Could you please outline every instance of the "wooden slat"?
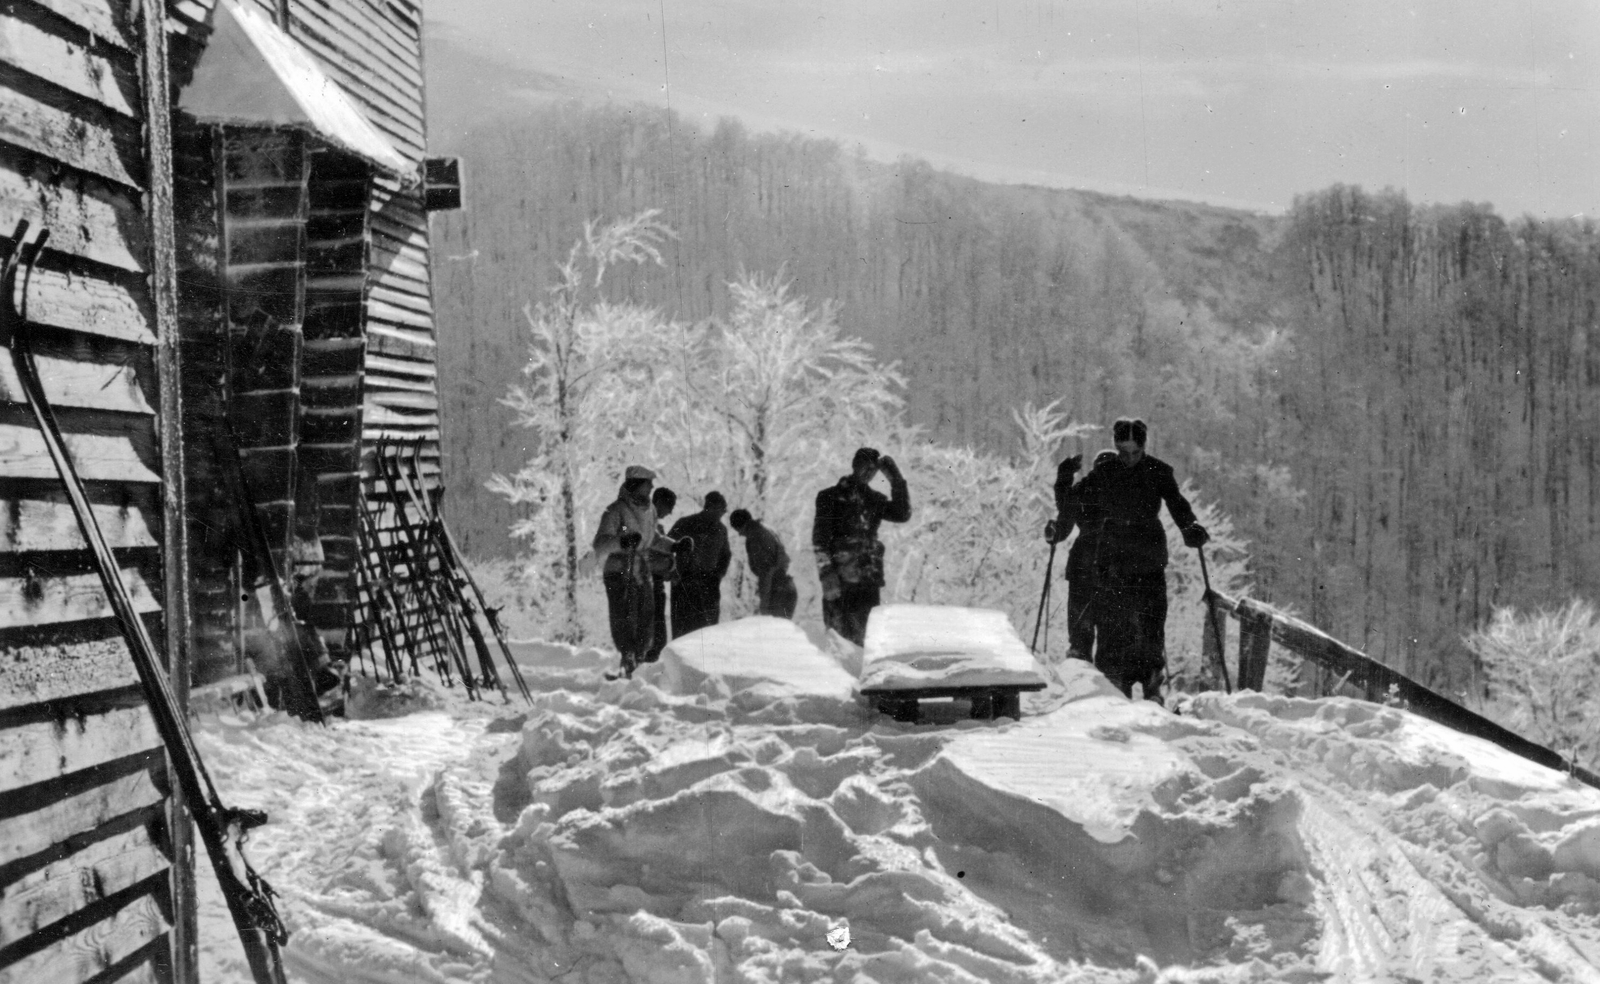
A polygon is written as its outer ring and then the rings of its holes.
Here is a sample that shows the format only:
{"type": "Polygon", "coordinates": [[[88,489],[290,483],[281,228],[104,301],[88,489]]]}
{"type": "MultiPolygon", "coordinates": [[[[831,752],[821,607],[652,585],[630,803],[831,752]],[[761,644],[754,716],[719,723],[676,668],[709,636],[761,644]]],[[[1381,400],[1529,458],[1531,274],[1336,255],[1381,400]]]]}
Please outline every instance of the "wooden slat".
{"type": "MultiPolygon", "coordinates": [[[[42,488],[24,495],[9,493],[0,498],[0,554],[41,551],[71,551],[88,549],[64,491],[42,488]]],[[[159,511],[154,488],[145,487],[128,496],[125,489],[101,486],[90,490],[91,508],[108,544],[113,548],[152,548],[160,545],[152,529],[159,527],[159,511]]]]}
{"type": "Polygon", "coordinates": [[[32,323],[153,346],[155,339],[152,315],[145,291],[80,273],[74,274],[37,267],[29,283],[25,313],[32,323]]]}
{"type": "Polygon", "coordinates": [[[114,818],[161,802],[163,798],[149,769],[139,769],[77,794],[56,801],[35,811],[0,820],[0,864],[7,864],[40,852],[70,837],[93,830],[114,818]]]}
{"type": "Polygon", "coordinates": [[[387,244],[380,245],[375,237],[373,245],[371,261],[379,276],[379,282],[390,289],[416,293],[415,287],[407,283],[426,286],[429,281],[425,254],[410,247],[392,248],[387,244]]]}
{"type": "Polygon", "coordinates": [[[374,236],[379,237],[386,248],[397,250],[403,247],[410,247],[419,252],[427,250],[429,245],[427,214],[415,203],[411,194],[394,190],[379,209],[375,209],[370,221],[374,236]]]}
{"type": "Polygon", "coordinates": [[[31,0],[35,5],[51,11],[62,18],[81,27],[100,40],[130,52],[134,47],[134,37],[124,16],[125,5],[117,0],[31,0]]]}
{"type": "Polygon", "coordinates": [[[381,301],[385,303],[405,308],[430,317],[434,314],[433,307],[429,299],[411,294],[394,291],[381,284],[373,286],[369,293],[369,299],[381,301]]]}
{"type": "Polygon", "coordinates": [[[412,310],[369,298],[367,309],[369,321],[379,321],[429,332],[433,330],[434,326],[432,317],[412,310]]]}
{"type": "Polygon", "coordinates": [[[372,79],[378,84],[371,90],[391,112],[417,116],[420,122],[423,79],[421,72],[420,52],[388,51],[331,7],[321,9],[315,4],[297,4],[293,9],[294,22],[291,30],[333,73],[357,75],[372,79]]]}
{"type": "MultiPolygon", "coordinates": [[[[38,373],[47,398],[52,406],[84,408],[127,413],[153,414],[154,410],[147,401],[134,366],[91,362],[40,353],[36,358],[38,373]]],[[[0,358],[0,402],[24,404],[26,399],[11,358],[0,358]]]]}
{"type": "Polygon", "coordinates": [[[0,792],[47,780],[135,753],[160,746],[161,740],[147,706],[115,709],[81,719],[28,724],[0,732],[0,792]]]}
{"type": "Polygon", "coordinates": [[[434,362],[392,358],[377,354],[369,354],[365,361],[367,372],[369,378],[381,375],[392,376],[405,376],[427,378],[437,378],[437,367],[434,362]]]}
{"type": "Polygon", "coordinates": [[[142,272],[146,241],[139,203],[114,188],[95,181],[52,181],[45,171],[24,167],[14,154],[0,156],[0,233],[9,235],[20,219],[26,219],[36,228],[50,228],[49,253],[66,253],[130,271],[142,272]]]}
{"type": "Polygon", "coordinates": [[[396,357],[433,360],[436,356],[436,345],[432,338],[378,324],[368,324],[368,350],[396,357]]]}
{"type": "Polygon", "coordinates": [[[438,415],[434,413],[404,413],[392,410],[376,404],[369,402],[364,405],[364,414],[367,424],[383,426],[438,426],[438,415]]]}
{"type": "Polygon", "coordinates": [[[0,8],[0,60],[24,72],[86,98],[130,119],[138,118],[139,91],[137,78],[124,67],[78,44],[7,14],[5,8],[0,8]]]}
{"type": "Polygon", "coordinates": [[[83,984],[114,965],[136,953],[168,931],[168,925],[156,896],[147,894],[139,897],[110,918],[91,926],[0,971],[0,984],[11,982],[18,984],[83,984]]]}
{"type": "Polygon", "coordinates": [[[117,624],[112,618],[70,627],[52,627],[8,634],[0,646],[4,653],[4,672],[0,672],[0,710],[11,710],[50,701],[68,700],[84,693],[138,685],[139,679],[117,624]]]}
{"type": "Polygon", "coordinates": [[[431,379],[417,379],[403,378],[386,374],[370,374],[365,379],[365,388],[373,390],[382,390],[403,391],[413,393],[436,394],[436,387],[431,379]]]}
{"type": "MultiPolygon", "coordinates": [[[[80,478],[89,481],[105,481],[139,483],[157,483],[161,479],[146,461],[154,462],[153,437],[136,435],[130,428],[128,433],[66,433],[64,439],[80,478]]],[[[58,474],[49,456],[42,436],[36,428],[20,424],[0,423],[0,479],[56,479],[58,474]]],[[[148,422],[141,422],[143,428],[148,429],[148,422]]]]}
{"type": "Polygon", "coordinates": [[[430,389],[423,392],[385,389],[369,385],[367,396],[369,404],[393,408],[405,408],[437,411],[439,406],[438,398],[430,389]]]}
{"type": "Polygon", "coordinates": [[[69,857],[63,858],[0,888],[0,947],[16,942],[104,898],[130,888],[170,867],[167,858],[151,837],[148,828],[142,825],[94,842],[69,857]]]}
{"type": "Polygon", "coordinates": [[[126,148],[122,137],[105,126],[38,101],[12,88],[0,85],[0,141],[52,158],[78,170],[103,177],[136,190],[142,187],[137,151],[126,148]]]}
{"type": "MultiPolygon", "coordinates": [[[[0,576],[0,629],[53,624],[108,617],[114,615],[97,572],[30,578],[15,576],[0,576]]],[[[131,595],[136,610],[142,614],[159,611],[160,607],[138,568],[125,567],[120,574],[131,595]]]]}

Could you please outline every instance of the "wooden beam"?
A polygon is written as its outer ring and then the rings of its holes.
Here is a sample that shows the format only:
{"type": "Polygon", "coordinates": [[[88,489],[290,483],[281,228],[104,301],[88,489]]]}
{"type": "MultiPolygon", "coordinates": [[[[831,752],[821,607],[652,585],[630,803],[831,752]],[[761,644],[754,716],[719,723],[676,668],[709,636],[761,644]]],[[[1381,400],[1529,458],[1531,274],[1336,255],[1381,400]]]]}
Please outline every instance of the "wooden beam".
{"type": "Polygon", "coordinates": [[[142,189],[142,171],[137,150],[129,146],[130,137],[112,128],[42,102],[8,86],[0,85],[0,142],[41,154],[82,172],[102,177],[137,191],[142,189]]]}
{"type": "Polygon", "coordinates": [[[131,50],[134,46],[129,24],[124,14],[124,5],[110,0],[30,0],[35,4],[80,27],[101,41],[126,50],[131,50]]]}
{"type": "Polygon", "coordinates": [[[119,816],[163,802],[164,796],[149,768],[144,768],[51,803],[37,810],[0,820],[0,864],[7,864],[46,850],[59,842],[94,829],[119,816]]]}
{"type": "Polygon", "coordinates": [[[145,825],[141,825],[89,844],[83,850],[50,864],[0,888],[0,947],[10,945],[73,914],[96,902],[130,888],[168,868],[168,859],[145,825]]]}
{"type": "MultiPolygon", "coordinates": [[[[161,476],[150,467],[154,456],[149,433],[140,434],[130,427],[119,433],[65,433],[64,440],[82,479],[88,481],[159,483],[161,476]]],[[[35,428],[22,424],[0,423],[0,479],[56,479],[58,475],[46,451],[43,438],[35,428]]],[[[137,426],[147,432],[150,428],[149,420],[142,420],[137,426]]]]}
{"type": "Polygon", "coordinates": [[[14,17],[12,9],[0,12],[0,61],[35,77],[92,101],[131,120],[138,117],[138,80],[124,67],[125,54],[114,61],[81,44],[14,17]]]}
{"type": "Polygon", "coordinates": [[[1262,691],[1271,640],[1271,619],[1242,608],[1239,613],[1240,631],[1238,655],[1237,686],[1239,690],[1262,691]]]}
{"type": "MultiPolygon", "coordinates": [[[[0,555],[39,551],[76,551],[88,549],[77,523],[76,516],[63,491],[43,487],[23,494],[0,492],[0,555]]],[[[156,496],[150,487],[115,488],[100,486],[91,490],[91,508],[110,546],[114,548],[154,548],[160,545],[153,531],[160,528],[156,496]]]]}
{"type": "MultiPolygon", "coordinates": [[[[80,621],[113,616],[112,610],[97,572],[53,576],[23,577],[14,576],[0,577],[0,629],[6,629],[80,621]]],[[[147,586],[144,576],[137,567],[125,567],[120,573],[133,598],[136,609],[142,614],[160,611],[160,605],[147,586]]]]}
{"type": "Polygon", "coordinates": [[[138,685],[139,679],[114,618],[68,626],[53,626],[7,633],[4,639],[5,672],[0,673],[0,710],[11,714],[48,701],[70,701],[92,691],[118,689],[138,685]]]}
{"type": "Polygon", "coordinates": [[[0,970],[0,982],[68,984],[84,984],[125,959],[137,953],[166,933],[168,926],[158,895],[153,893],[142,895],[113,915],[9,966],[0,970]]]}
{"type": "Polygon", "coordinates": [[[55,253],[70,254],[129,271],[142,272],[145,249],[143,222],[138,221],[139,207],[122,189],[92,179],[62,180],[25,155],[9,153],[0,156],[0,229],[8,236],[20,218],[52,231],[45,256],[55,253]]]}
{"type": "MultiPolygon", "coordinates": [[[[57,407],[72,407],[148,415],[155,413],[141,385],[137,367],[133,364],[85,360],[57,354],[49,354],[49,347],[40,345],[36,360],[42,386],[51,405],[57,407]]],[[[12,359],[0,359],[0,402],[24,404],[26,400],[12,359]]]]}
{"type": "Polygon", "coordinates": [[[6,730],[0,744],[0,793],[88,768],[131,754],[160,747],[161,740],[147,707],[115,708],[83,719],[31,723],[6,730]]]}
{"type": "Polygon", "coordinates": [[[25,314],[32,323],[117,340],[149,345],[156,341],[149,301],[143,289],[111,281],[82,272],[70,273],[41,267],[34,270],[27,292],[25,314]]]}

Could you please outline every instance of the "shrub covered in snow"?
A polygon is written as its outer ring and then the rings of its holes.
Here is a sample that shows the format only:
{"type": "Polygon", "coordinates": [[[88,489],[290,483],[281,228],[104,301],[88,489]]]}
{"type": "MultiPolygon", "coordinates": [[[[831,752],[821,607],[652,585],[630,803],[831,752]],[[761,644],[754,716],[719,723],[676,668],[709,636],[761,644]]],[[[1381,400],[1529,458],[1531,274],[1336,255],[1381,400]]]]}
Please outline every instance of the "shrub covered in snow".
{"type": "Polygon", "coordinates": [[[1593,712],[1600,695],[1600,612],[1587,600],[1573,599],[1560,609],[1520,613],[1510,608],[1497,609],[1488,625],[1466,637],[1466,644],[1481,663],[1484,687],[1480,696],[1483,712],[1529,738],[1590,765],[1600,744],[1600,723],[1593,712]]]}

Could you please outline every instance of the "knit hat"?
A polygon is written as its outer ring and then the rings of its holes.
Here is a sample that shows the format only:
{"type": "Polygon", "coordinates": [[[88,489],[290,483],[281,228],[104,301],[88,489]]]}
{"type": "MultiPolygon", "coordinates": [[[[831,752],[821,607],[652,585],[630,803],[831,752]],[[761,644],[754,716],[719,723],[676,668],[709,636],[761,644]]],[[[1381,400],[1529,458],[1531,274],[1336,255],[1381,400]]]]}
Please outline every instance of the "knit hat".
{"type": "Polygon", "coordinates": [[[638,465],[632,465],[627,467],[624,475],[624,482],[630,482],[638,480],[649,480],[653,481],[656,477],[656,473],[650,469],[646,467],[638,465]]]}

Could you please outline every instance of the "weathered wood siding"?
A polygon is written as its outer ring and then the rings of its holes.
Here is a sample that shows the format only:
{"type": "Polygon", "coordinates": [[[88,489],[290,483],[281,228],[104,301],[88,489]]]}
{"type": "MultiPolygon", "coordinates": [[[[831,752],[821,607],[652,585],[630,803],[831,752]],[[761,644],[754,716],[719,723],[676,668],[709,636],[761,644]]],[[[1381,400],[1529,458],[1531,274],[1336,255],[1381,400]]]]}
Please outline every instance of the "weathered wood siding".
{"type": "MultiPolygon", "coordinates": [[[[0,982],[171,979],[172,859],[164,758],[131,662],[64,494],[19,389],[7,354],[0,357],[0,982]]],[[[125,579],[157,639],[162,638],[161,463],[158,441],[151,242],[146,155],[143,32],[126,0],[7,0],[0,4],[0,234],[7,246],[20,218],[53,234],[26,293],[43,380],[125,579]]]]}

